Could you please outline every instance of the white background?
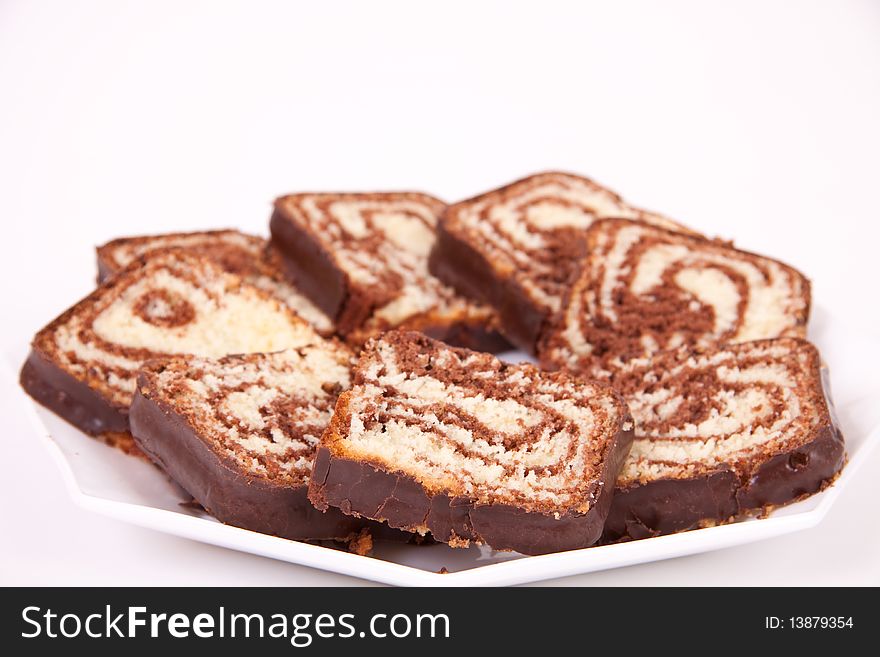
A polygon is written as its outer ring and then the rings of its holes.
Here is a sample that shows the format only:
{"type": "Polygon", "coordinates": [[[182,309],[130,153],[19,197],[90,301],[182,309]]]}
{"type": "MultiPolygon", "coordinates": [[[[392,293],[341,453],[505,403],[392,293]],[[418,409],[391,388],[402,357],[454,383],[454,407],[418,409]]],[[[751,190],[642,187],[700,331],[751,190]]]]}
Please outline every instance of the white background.
{"type": "MultiPolygon", "coordinates": [[[[289,191],[416,188],[453,200],[541,169],[562,168],[586,174],[615,188],[629,200],[800,267],[814,282],[814,297],[832,316],[880,338],[876,266],[880,216],[880,2],[665,2],[566,3],[542,2],[344,3],[18,2],[0,1],[0,208],[5,351],[20,349],[37,329],[89,290],[95,273],[92,246],[119,235],[225,226],[265,232],[271,199],[289,191]]],[[[12,381],[4,380],[0,504],[0,584],[362,584],[352,579],[173,538],[89,514],[72,506],[44,449],[20,416],[12,381]]],[[[558,584],[880,584],[879,451],[819,527],[808,532],[721,552],[561,580],[558,584]]]]}

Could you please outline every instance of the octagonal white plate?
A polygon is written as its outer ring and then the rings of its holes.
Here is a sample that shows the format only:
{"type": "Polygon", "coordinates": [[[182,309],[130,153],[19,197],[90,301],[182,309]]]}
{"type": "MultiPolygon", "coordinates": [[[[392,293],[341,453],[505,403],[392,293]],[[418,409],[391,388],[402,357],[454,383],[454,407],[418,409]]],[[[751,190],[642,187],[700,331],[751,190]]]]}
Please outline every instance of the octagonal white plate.
{"type": "MultiPolygon", "coordinates": [[[[75,503],[88,510],[148,528],[215,545],[390,584],[403,585],[511,585],[683,556],[748,543],[816,526],[828,512],[843,487],[856,476],[869,451],[880,441],[880,383],[873,378],[880,361],[880,343],[847,327],[820,308],[813,313],[810,338],[819,346],[829,367],[837,412],[847,443],[849,462],[835,484],[816,496],[774,512],[769,517],[622,544],[530,557],[508,553],[495,553],[485,548],[453,549],[443,545],[422,546],[379,544],[372,556],[366,557],[327,547],[291,541],[221,524],[208,516],[182,504],[190,498],[155,467],[92,440],[21,394],[36,433],[43,439],[75,503]]],[[[24,344],[8,356],[14,372],[26,357],[24,344]]]]}

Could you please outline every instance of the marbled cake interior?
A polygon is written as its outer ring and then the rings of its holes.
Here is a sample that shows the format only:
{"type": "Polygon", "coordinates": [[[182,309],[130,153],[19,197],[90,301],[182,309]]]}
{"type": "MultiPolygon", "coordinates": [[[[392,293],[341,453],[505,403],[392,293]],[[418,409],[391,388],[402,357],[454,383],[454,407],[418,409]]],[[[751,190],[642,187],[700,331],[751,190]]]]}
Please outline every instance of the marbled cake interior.
{"type": "Polygon", "coordinates": [[[727,466],[744,475],[773,455],[790,451],[814,438],[816,427],[829,422],[829,411],[822,388],[819,357],[815,348],[804,340],[781,338],[716,348],[696,353],[683,349],[631,361],[616,374],[614,383],[627,401],[635,423],[635,440],[619,481],[620,485],[666,478],[689,478],[727,466]]]}
{"type": "Polygon", "coordinates": [[[364,338],[386,328],[451,323],[457,321],[489,322],[493,313],[486,307],[463,298],[428,272],[428,256],[436,240],[435,229],[439,215],[446,206],[440,201],[426,195],[411,193],[390,193],[386,194],[301,194],[280,198],[278,204],[288,217],[320,242],[339,270],[345,273],[358,300],[369,300],[371,312],[365,326],[356,329],[364,338]]]}
{"type": "Polygon", "coordinates": [[[543,364],[604,376],[625,360],[683,346],[700,347],[784,336],[802,336],[805,332],[810,300],[809,281],[795,269],[774,260],[737,250],[727,244],[664,230],[642,222],[613,219],[597,222],[588,232],[588,255],[562,309],[543,336],[538,349],[543,364]]]}
{"type": "Polygon", "coordinates": [[[331,320],[294,286],[284,278],[280,268],[267,251],[267,242],[262,238],[232,230],[211,231],[190,233],[175,233],[116,239],[98,248],[99,258],[109,273],[114,273],[128,266],[137,259],[161,253],[170,249],[179,250],[211,259],[229,272],[239,275],[248,283],[266,291],[283,302],[322,333],[330,333],[333,328],[331,320]]]}
{"type": "Polygon", "coordinates": [[[213,450],[238,462],[244,470],[295,485],[307,485],[316,446],[331,417],[338,394],[349,387],[353,358],[349,350],[335,341],[322,340],[310,345],[269,354],[255,354],[217,359],[192,358],[150,362],[144,371],[151,398],[184,418],[200,437],[211,445],[213,450]]]}
{"type": "Polygon", "coordinates": [[[640,219],[676,230],[688,230],[670,219],[635,208],[625,202],[615,193],[588,179],[569,174],[553,172],[532,176],[503,188],[451,206],[444,221],[448,230],[480,253],[492,266],[499,278],[514,278],[535,304],[549,314],[560,308],[565,291],[582,252],[584,231],[597,219],[605,217],[620,217],[640,219]]]}
{"type": "Polygon", "coordinates": [[[487,354],[451,348],[413,333],[391,332],[370,344],[359,362],[353,389],[341,398],[337,412],[343,437],[330,445],[335,454],[380,465],[384,469],[409,474],[430,492],[469,497],[480,503],[506,503],[553,513],[588,511],[603,460],[626,419],[626,411],[618,396],[602,385],[576,381],[561,373],[543,373],[529,364],[508,365],[487,354]]]}
{"type": "Polygon", "coordinates": [[[209,260],[173,253],[167,253],[150,259],[144,266],[124,270],[38,333],[33,345],[76,379],[86,383],[114,405],[127,408],[134,392],[137,369],[148,359],[176,354],[217,357],[233,353],[271,352],[316,343],[320,338],[313,328],[275,298],[228,273],[209,260]]]}

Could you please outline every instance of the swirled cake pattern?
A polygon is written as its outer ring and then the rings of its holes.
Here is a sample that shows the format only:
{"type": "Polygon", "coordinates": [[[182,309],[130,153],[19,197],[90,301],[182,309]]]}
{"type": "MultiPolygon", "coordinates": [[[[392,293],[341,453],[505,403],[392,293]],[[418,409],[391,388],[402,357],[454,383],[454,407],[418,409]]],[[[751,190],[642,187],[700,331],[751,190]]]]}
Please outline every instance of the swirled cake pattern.
{"type": "Polygon", "coordinates": [[[230,274],[209,260],[176,253],[166,253],[149,259],[143,266],[133,265],[109,279],[91,295],[67,311],[38,333],[33,343],[33,350],[76,380],[87,385],[111,406],[124,409],[131,403],[137,369],[148,359],[177,354],[217,357],[233,353],[269,352],[310,344],[322,339],[313,329],[276,298],[230,274]]]}
{"type": "Polygon", "coordinates": [[[284,277],[276,254],[269,248],[266,239],[234,230],[216,230],[200,232],[163,234],[114,239],[98,248],[99,282],[130,265],[137,260],[157,255],[172,249],[211,259],[227,271],[240,276],[248,283],[263,290],[276,297],[313,325],[322,334],[332,333],[333,325],[329,317],[324,313],[284,277]]]}
{"type": "Polygon", "coordinates": [[[587,232],[588,252],[581,271],[562,308],[543,335],[538,348],[542,363],[549,367],[564,367],[602,377],[626,360],[682,346],[699,347],[785,336],[804,336],[810,305],[810,282],[796,270],[778,261],[738,250],[725,243],[668,231],[642,222],[610,219],[595,223],[587,232]]]}
{"type": "MultiPolygon", "coordinates": [[[[325,308],[335,319],[340,332],[361,345],[369,337],[389,328],[439,329],[439,337],[444,337],[443,329],[459,325],[491,330],[494,320],[492,311],[457,294],[428,272],[428,256],[436,239],[435,227],[445,204],[432,197],[417,193],[327,194],[296,194],[277,199],[272,223],[273,241],[282,253],[303,248],[320,252],[332,271],[330,278],[343,280],[335,299],[326,300],[332,308],[325,308]],[[295,239],[283,237],[290,230],[297,231],[295,239]]],[[[318,274],[307,267],[293,264],[293,280],[312,279],[318,274]]],[[[312,285],[319,298],[330,286],[314,279],[312,285]]]]}
{"type": "Polygon", "coordinates": [[[244,470],[290,485],[300,486],[307,483],[317,443],[330,420],[338,394],[348,388],[353,356],[347,348],[335,341],[324,340],[307,346],[274,353],[231,356],[218,359],[186,358],[152,361],[141,372],[141,392],[152,401],[185,418],[200,438],[208,443],[212,450],[237,462],[244,470]]]}

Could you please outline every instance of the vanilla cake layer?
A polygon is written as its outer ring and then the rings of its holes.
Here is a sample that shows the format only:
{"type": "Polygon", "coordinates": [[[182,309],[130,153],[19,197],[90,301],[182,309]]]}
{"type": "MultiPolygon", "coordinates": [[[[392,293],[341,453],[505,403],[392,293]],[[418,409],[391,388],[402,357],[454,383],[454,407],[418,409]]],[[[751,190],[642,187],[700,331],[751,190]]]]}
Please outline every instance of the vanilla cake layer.
{"type": "Polygon", "coordinates": [[[92,436],[128,432],[128,409],[135,391],[137,370],[149,359],[178,354],[218,357],[232,353],[270,352],[309,345],[322,340],[312,327],[274,297],[230,274],[209,260],[173,252],[150,258],[145,264],[136,263],[111,278],[40,331],[34,339],[30,355],[21,372],[21,384],[32,397],[92,436]]]}
{"type": "Polygon", "coordinates": [[[269,354],[253,354],[213,359],[182,357],[149,361],[140,371],[137,390],[130,411],[131,430],[139,447],[209,512],[223,522],[248,529],[292,539],[349,539],[368,523],[334,510],[322,514],[307,499],[308,483],[316,446],[330,419],[339,392],[348,388],[353,356],[349,349],[334,340],[321,340],[306,346],[269,354]]]}
{"type": "Polygon", "coordinates": [[[804,336],[810,307],[810,283],[800,272],[775,260],[740,251],[723,242],[672,232],[641,222],[608,218],[595,224],[587,231],[588,251],[579,276],[560,311],[549,324],[539,344],[539,357],[544,367],[562,367],[600,378],[617,368],[626,360],[682,346],[705,347],[717,343],[734,343],[775,337],[804,336]]]}
{"type": "Polygon", "coordinates": [[[445,204],[432,197],[417,193],[327,194],[296,194],[277,199],[271,221],[272,243],[283,256],[287,272],[297,286],[335,320],[338,331],[358,346],[370,337],[390,328],[407,328],[421,331],[447,341],[489,350],[509,348],[494,330],[495,318],[491,309],[463,298],[428,272],[428,256],[436,239],[436,224],[445,204]]]}
{"type": "Polygon", "coordinates": [[[431,256],[430,269],[438,277],[471,297],[491,304],[499,314],[502,330],[512,343],[533,354],[542,324],[559,309],[584,252],[585,230],[596,220],[605,216],[638,219],[675,230],[692,231],[665,217],[636,208],[626,203],[614,192],[586,178],[566,173],[548,172],[531,176],[504,187],[450,206],[440,221],[438,241],[431,256]]]}
{"type": "Polygon", "coordinates": [[[599,537],[614,483],[631,441],[631,421],[621,398],[604,385],[579,381],[564,373],[544,373],[529,364],[508,365],[485,353],[453,348],[414,332],[394,331],[368,343],[356,367],[353,389],[341,395],[329,428],[324,435],[312,475],[310,498],[318,508],[340,507],[344,512],[387,522],[391,526],[426,534],[455,546],[467,546],[470,541],[531,554],[586,547],[599,537]]]}
{"type": "Polygon", "coordinates": [[[614,385],[627,401],[635,423],[635,441],[617,483],[618,487],[603,537],[609,541],[658,535],[726,521],[748,511],[783,504],[819,490],[841,470],[845,459],[843,438],[837,427],[824,389],[819,355],[814,346],[802,339],[781,338],[726,346],[694,352],[685,348],[631,361],[615,374],[614,385]]]}
{"type": "Polygon", "coordinates": [[[268,248],[267,241],[260,237],[247,234],[234,230],[216,230],[204,232],[174,233],[115,239],[97,248],[98,282],[102,282],[111,275],[129,266],[136,261],[154,256],[172,249],[211,259],[227,271],[240,276],[248,283],[263,290],[276,297],[313,325],[323,335],[331,335],[334,328],[330,318],[315,305],[285,278],[278,255],[268,248]]]}

